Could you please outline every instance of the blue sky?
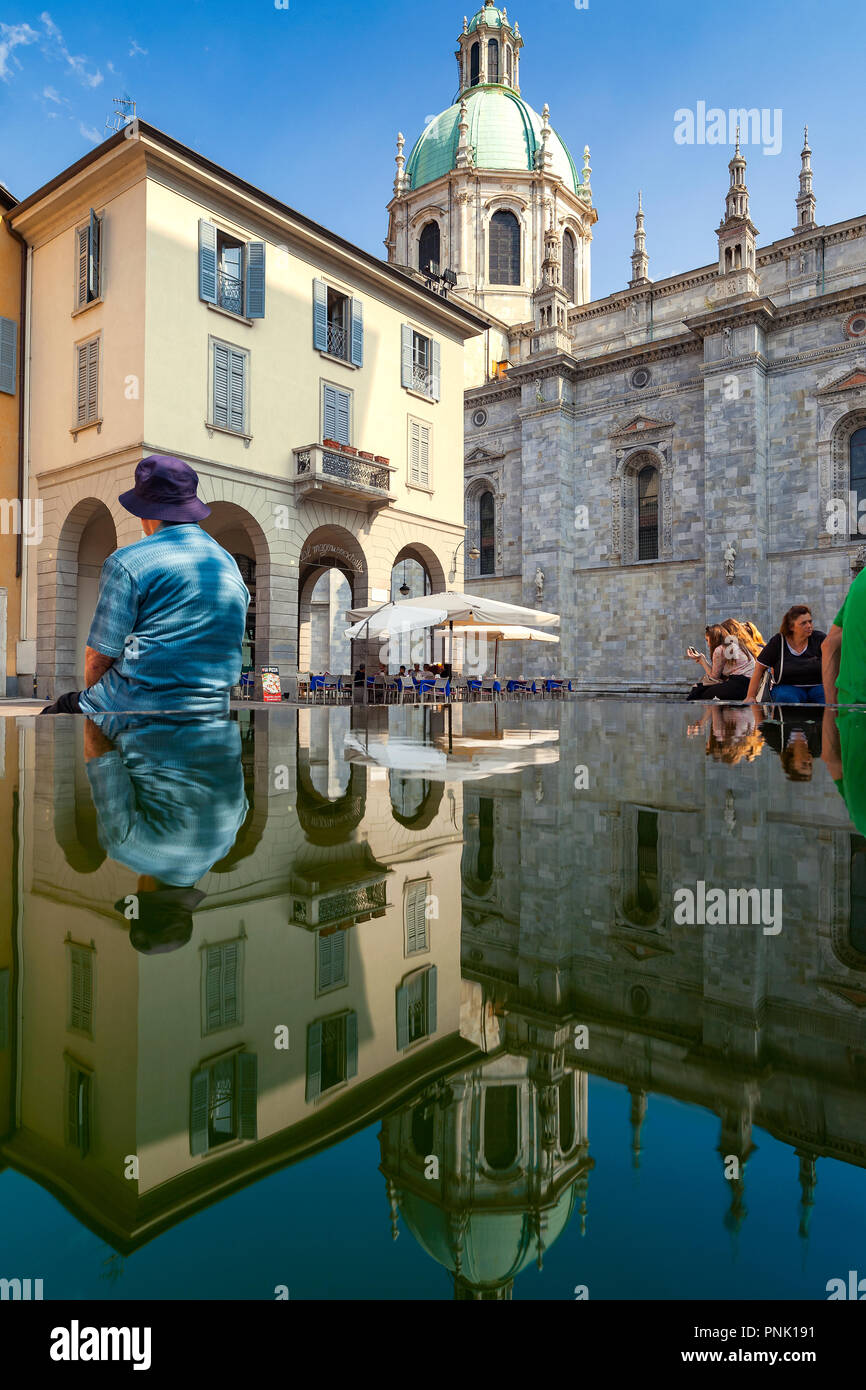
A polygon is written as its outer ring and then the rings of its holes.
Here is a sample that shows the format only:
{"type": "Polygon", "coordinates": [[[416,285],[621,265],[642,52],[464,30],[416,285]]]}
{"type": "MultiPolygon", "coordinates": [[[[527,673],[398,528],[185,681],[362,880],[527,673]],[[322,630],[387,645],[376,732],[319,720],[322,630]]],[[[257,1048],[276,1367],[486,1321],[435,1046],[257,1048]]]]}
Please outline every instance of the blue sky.
{"type": "MultiPolygon", "coordinates": [[[[115,94],[129,91],[146,120],[364,247],[382,256],[398,128],[407,136],[407,154],[429,116],[451,104],[456,84],[455,52],[466,0],[425,6],[392,0],[363,5],[349,0],[292,0],[281,10],[272,1],[152,0],[148,6],[81,6],[80,0],[52,0],[48,9],[4,1],[0,23],[0,179],[21,199],[100,142],[115,94]]],[[[629,277],[637,189],[643,188],[652,278],[714,261],[731,148],[717,144],[678,144],[674,138],[676,111],[742,107],[781,112],[781,150],[775,155],[747,145],[751,211],[763,245],[792,230],[803,123],[809,122],[819,223],[842,220],[866,212],[866,169],[860,60],[866,45],[866,9],[861,0],[763,0],[739,20],[736,6],[695,5],[693,0],[591,0],[579,11],[572,0],[514,0],[508,11],[523,33],[521,93],[537,110],[549,102],[551,120],[579,163],[584,144],[591,145],[594,200],[599,213],[592,253],[594,297],[624,287],[629,277]]]]}

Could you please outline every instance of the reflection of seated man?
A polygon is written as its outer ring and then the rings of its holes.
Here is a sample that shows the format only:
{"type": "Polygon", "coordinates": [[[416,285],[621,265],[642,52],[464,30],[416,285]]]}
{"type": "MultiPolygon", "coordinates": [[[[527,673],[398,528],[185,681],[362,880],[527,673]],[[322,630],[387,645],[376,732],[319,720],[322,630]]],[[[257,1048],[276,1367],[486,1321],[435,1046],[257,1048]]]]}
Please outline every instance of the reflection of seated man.
{"type": "Polygon", "coordinates": [[[821,724],[815,719],[794,712],[796,707],[778,705],[775,709],[773,718],[762,721],[758,727],[767,745],[778,754],[786,777],[792,781],[811,781],[813,773],[813,759],[821,756],[822,746],[821,724]]]}
{"type": "MultiPolygon", "coordinates": [[[[136,949],[147,954],[176,949],[190,940],[194,911],[205,897],[194,884],[231,850],[249,808],[244,789],[239,725],[227,719],[165,715],[145,721],[126,716],[96,716],[85,723],[85,762],[97,816],[98,837],[107,855],[140,874],[136,893],[138,916],[130,921],[130,940],[136,949]]],[[[122,899],[115,907],[126,916],[127,902],[122,899]]]]}
{"type": "Polygon", "coordinates": [[[823,759],[845,802],[851,819],[860,835],[866,836],[866,712],[858,713],[852,710],[835,710],[826,708],[823,719],[823,759]]]}

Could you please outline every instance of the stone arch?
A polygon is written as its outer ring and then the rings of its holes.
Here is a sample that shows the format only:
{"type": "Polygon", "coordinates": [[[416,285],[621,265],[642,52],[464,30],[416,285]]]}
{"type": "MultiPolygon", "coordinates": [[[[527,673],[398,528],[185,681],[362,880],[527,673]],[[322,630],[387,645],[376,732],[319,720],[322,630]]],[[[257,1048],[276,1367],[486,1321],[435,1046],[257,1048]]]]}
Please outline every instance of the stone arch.
{"type": "Polygon", "coordinates": [[[77,498],[68,498],[71,504],[54,537],[46,533],[39,557],[40,600],[37,617],[37,684],[40,695],[52,698],[63,692],[82,688],[84,646],[95,602],[101,564],[118,546],[120,528],[117,515],[109,501],[95,490],[77,498]],[[95,547],[88,547],[88,540],[95,541],[95,547]],[[93,600],[90,612],[84,610],[93,600]]]}
{"type": "Polygon", "coordinates": [[[465,488],[464,499],[464,517],[466,528],[466,576],[474,578],[481,576],[481,559],[471,560],[467,553],[474,548],[481,550],[480,498],[486,492],[492,493],[494,500],[495,574],[503,573],[503,516],[502,509],[504,501],[501,491],[501,475],[496,472],[490,472],[474,478],[465,488]]]}
{"type": "Polygon", "coordinates": [[[214,538],[236,559],[251,595],[251,603],[248,611],[247,634],[250,644],[250,664],[257,667],[270,664],[272,612],[271,614],[270,549],[266,535],[258,519],[238,503],[222,498],[207,498],[212,513],[201,522],[202,529],[214,538]],[[244,559],[252,565],[252,571],[243,563],[244,559]]]}
{"type": "Polygon", "coordinates": [[[483,270],[484,284],[494,290],[518,290],[526,286],[531,280],[530,269],[530,260],[532,240],[527,222],[526,202],[522,199],[504,194],[493,199],[485,205],[482,216],[483,246],[483,270]],[[490,258],[491,226],[493,219],[499,213],[507,213],[516,219],[519,228],[518,281],[517,285],[493,283],[490,276],[490,258]]]}
{"type": "MultiPolygon", "coordinates": [[[[351,592],[351,605],[355,608],[368,606],[369,574],[367,558],[358,535],[349,527],[334,523],[326,523],[312,527],[303,540],[299,560],[298,587],[298,629],[297,634],[298,670],[309,670],[311,652],[312,622],[311,604],[313,592],[319,579],[329,568],[339,568],[348,580],[351,592]]],[[[366,660],[361,653],[357,660],[366,660]]]]}
{"type": "Polygon", "coordinates": [[[849,524],[837,532],[830,530],[830,519],[834,512],[833,503],[842,502],[847,508],[851,484],[850,461],[850,440],[857,431],[866,427],[866,405],[859,405],[852,409],[838,409],[829,416],[825,426],[827,436],[824,441],[819,441],[819,485],[823,521],[821,528],[822,533],[829,535],[834,543],[846,545],[852,540],[852,529],[856,529],[856,520],[853,528],[849,517],[849,524]]]}
{"type": "Polygon", "coordinates": [[[670,559],[672,555],[673,471],[669,448],[643,444],[619,452],[611,478],[611,562],[618,564],[634,564],[638,558],[637,534],[638,528],[638,475],[647,464],[655,466],[659,472],[659,559],[670,559]]]}

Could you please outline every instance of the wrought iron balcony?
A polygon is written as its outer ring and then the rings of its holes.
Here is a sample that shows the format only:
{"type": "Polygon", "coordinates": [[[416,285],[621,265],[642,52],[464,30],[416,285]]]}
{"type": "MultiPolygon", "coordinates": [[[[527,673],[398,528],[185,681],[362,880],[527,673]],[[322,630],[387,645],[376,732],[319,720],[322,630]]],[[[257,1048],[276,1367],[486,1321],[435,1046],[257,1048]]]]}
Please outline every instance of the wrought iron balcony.
{"type": "Polygon", "coordinates": [[[218,302],[220,307],[239,316],[243,316],[243,284],[241,280],[220,269],[218,276],[218,302]]]}
{"type": "Polygon", "coordinates": [[[311,495],[316,500],[333,500],[369,511],[375,511],[388,506],[397,498],[390,490],[390,475],[397,470],[394,465],[316,444],[294,450],[295,465],[294,482],[296,496],[300,501],[311,495]]]}
{"type": "Polygon", "coordinates": [[[341,323],[329,322],[327,339],[328,345],[327,351],[332,355],[345,360],[349,360],[349,335],[346,329],[341,323]]]}
{"type": "Polygon", "coordinates": [[[416,363],[413,365],[412,374],[413,388],[419,392],[431,396],[434,394],[434,385],[432,373],[423,366],[416,363]]]}
{"type": "MultiPolygon", "coordinates": [[[[381,865],[376,874],[365,874],[356,867],[347,876],[357,881],[342,884],[335,893],[331,884],[301,875],[293,881],[291,920],[294,924],[312,930],[336,925],[349,926],[383,915],[388,910],[387,877],[390,870],[381,865]]],[[[340,876],[338,865],[336,877],[340,876]]]]}

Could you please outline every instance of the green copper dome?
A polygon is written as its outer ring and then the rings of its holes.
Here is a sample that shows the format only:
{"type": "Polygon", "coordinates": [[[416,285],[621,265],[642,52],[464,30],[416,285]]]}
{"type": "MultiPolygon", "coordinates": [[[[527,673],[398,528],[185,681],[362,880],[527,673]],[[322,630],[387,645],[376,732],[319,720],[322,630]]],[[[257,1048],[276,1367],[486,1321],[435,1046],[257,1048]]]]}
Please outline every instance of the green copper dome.
{"type": "MultiPolygon", "coordinates": [[[[535,156],[542,143],[542,118],[512,90],[501,86],[474,87],[466,95],[469,143],[474,148],[476,168],[486,170],[529,171],[535,169],[535,156]]],[[[459,101],[431,121],[417,142],[409,158],[406,169],[410,188],[414,190],[432,182],[455,168],[459,137],[460,105],[459,101]]],[[[552,130],[549,146],[552,157],[552,172],[562,177],[567,187],[576,194],[580,184],[573,160],[564,142],[552,130]]]]}
{"type": "Polygon", "coordinates": [[[493,28],[511,28],[508,20],[497,7],[488,5],[479,10],[469,23],[468,32],[475,32],[482,20],[489,26],[493,28]]]}

